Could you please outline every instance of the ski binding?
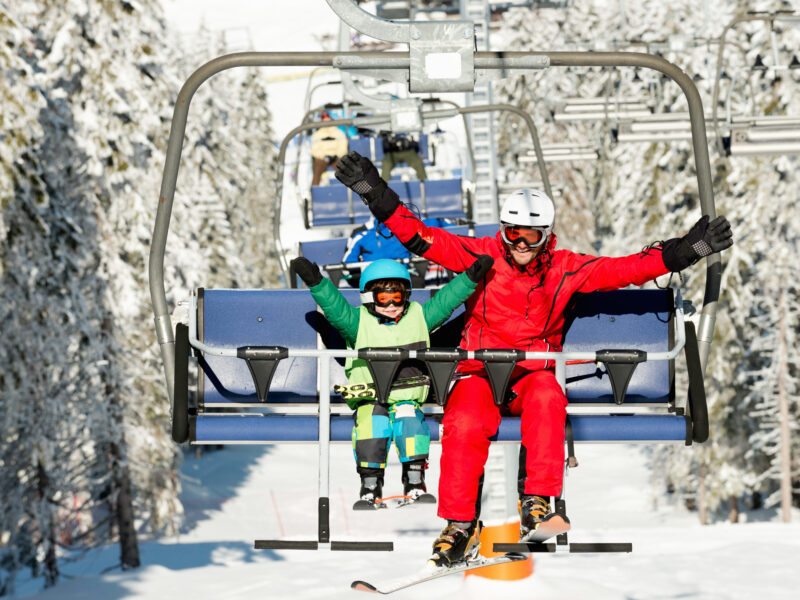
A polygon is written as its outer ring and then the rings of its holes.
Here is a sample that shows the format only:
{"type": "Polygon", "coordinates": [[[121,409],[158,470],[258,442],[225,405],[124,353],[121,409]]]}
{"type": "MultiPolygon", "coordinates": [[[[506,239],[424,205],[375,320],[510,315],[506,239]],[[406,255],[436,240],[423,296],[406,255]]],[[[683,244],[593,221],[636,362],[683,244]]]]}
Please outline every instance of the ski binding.
{"type": "Polygon", "coordinates": [[[391,496],[374,500],[376,501],[360,500],[356,501],[353,506],[353,510],[359,511],[362,510],[375,510],[387,508],[399,508],[416,504],[436,504],[436,498],[432,494],[424,493],[416,497],[408,495],[391,496]]]}

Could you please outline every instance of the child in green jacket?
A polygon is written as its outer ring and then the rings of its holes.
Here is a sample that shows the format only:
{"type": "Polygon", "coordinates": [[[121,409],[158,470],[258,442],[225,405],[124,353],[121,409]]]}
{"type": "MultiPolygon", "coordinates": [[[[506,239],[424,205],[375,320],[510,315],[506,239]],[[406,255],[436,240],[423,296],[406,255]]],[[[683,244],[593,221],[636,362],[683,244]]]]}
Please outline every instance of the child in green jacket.
{"type": "MultiPolygon", "coordinates": [[[[472,266],[452,280],[425,303],[410,302],[411,282],[407,268],[394,260],[382,259],[369,264],[360,276],[361,307],[352,307],[330,280],[323,278],[317,265],[302,257],[292,260],[293,269],[306,284],[330,323],[340,332],[349,348],[357,349],[370,347],[401,348],[417,350],[430,347],[429,333],[447,320],[455,309],[471,295],[491,267],[493,259],[481,254],[472,266]]],[[[357,470],[361,478],[360,499],[353,508],[360,509],[377,508],[375,501],[382,498],[383,477],[390,445],[394,441],[403,470],[402,479],[404,495],[421,502],[435,502],[435,498],[426,492],[424,476],[429,451],[430,431],[420,407],[428,396],[429,382],[423,363],[417,360],[406,360],[399,365],[386,405],[377,401],[374,384],[366,360],[347,358],[345,366],[348,384],[343,395],[348,405],[355,410],[352,438],[357,470]]]]}

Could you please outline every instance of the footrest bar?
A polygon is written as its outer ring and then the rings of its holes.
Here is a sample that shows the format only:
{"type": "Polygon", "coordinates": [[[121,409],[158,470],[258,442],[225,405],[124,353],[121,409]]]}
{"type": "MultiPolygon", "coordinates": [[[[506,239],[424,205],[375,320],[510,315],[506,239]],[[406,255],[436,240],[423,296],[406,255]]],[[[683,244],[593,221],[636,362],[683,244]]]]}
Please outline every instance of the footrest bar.
{"type": "Polygon", "coordinates": [[[493,543],[493,552],[510,553],[521,553],[536,552],[540,553],[545,552],[553,553],[556,552],[556,543],[543,543],[531,542],[519,543],[493,543]]]}
{"type": "Polygon", "coordinates": [[[255,549],[291,550],[317,550],[319,546],[318,541],[302,541],[280,540],[255,540],[254,545],[255,549]]]}
{"type": "Polygon", "coordinates": [[[570,546],[570,552],[581,553],[608,552],[621,552],[628,553],[632,552],[632,543],[572,543],[570,546]]]}
{"type": "Polygon", "coordinates": [[[393,551],[393,542],[369,542],[347,541],[331,541],[331,551],[393,551]]]}
{"type": "MultiPolygon", "coordinates": [[[[632,543],[572,543],[567,545],[569,553],[598,553],[602,552],[617,553],[628,553],[632,552],[632,543]]],[[[553,553],[557,552],[557,545],[553,543],[546,543],[529,542],[525,543],[493,543],[493,552],[508,552],[525,553],[529,552],[546,553],[553,553]]]]}
{"type": "MultiPolygon", "coordinates": [[[[320,543],[316,541],[271,540],[255,540],[254,545],[254,549],[285,550],[320,550],[320,543]]],[[[330,541],[330,551],[393,551],[393,542],[353,541],[330,541]]]]}

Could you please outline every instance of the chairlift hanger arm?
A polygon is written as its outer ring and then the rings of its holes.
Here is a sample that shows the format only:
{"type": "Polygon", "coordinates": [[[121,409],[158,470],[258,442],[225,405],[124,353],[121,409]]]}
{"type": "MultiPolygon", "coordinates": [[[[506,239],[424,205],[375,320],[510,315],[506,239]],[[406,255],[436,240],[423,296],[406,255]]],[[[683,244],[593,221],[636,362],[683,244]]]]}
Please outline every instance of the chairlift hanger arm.
{"type": "Polygon", "coordinates": [[[388,42],[407,43],[410,38],[410,28],[413,22],[407,21],[403,22],[384,19],[369,13],[350,0],[326,0],[330,7],[342,21],[354,29],[371,37],[388,42]]]}
{"type": "MultiPolygon", "coordinates": [[[[753,12],[738,16],[728,23],[723,30],[719,38],[714,87],[712,97],[712,123],[717,130],[717,140],[721,151],[721,155],[723,155],[721,138],[718,129],[718,123],[717,118],[719,95],[719,86],[722,61],[728,32],[739,23],[755,21],[764,21],[769,22],[772,27],[776,20],[781,20],[793,22],[800,21],[800,13],[780,11],[776,13],[765,13],[753,12]]],[[[701,345],[701,359],[705,365],[703,358],[701,345]]],[[[700,331],[697,336],[700,337],[700,331]]]]}
{"type": "MultiPolygon", "coordinates": [[[[303,66],[316,67],[333,65],[334,57],[355,56],[380,66],[388,63],[410,65],[410,53],[359,52],[355,53],[313,52],[243,52],[225,55],[212,60],[198,68],[185,82],[178,94],[170,130],[149,259],[149,283],[157,336],[163,359],[169,397],[173,399],[175,348],[164,283],[164,256],[189,107],[195,91],[208,79],[219,72],[236,67],[303,66]]],[[[645,54],[608,52],[604,53],[572,52],[534,53],[516,52],[477,52],[475,56],[476,66],[481,66],[479,61],[486,60],[482,68],[503,69],[519,69],[519,60],[536,56],[546,56],[552,66],[625,66],[649,68],[663,73],[677,82],[688,99],[700,203],[703,213],[712,218],[716,217],[711,180],[711,175],[702,103],[694,82],[679,68],[666,60],[645,54]]],[[[718,253],[707,257],[707,272],[705,296],[698,332],[701,363],[705,367],[712,340],[721,280],[721,260],[718,253]]]]}

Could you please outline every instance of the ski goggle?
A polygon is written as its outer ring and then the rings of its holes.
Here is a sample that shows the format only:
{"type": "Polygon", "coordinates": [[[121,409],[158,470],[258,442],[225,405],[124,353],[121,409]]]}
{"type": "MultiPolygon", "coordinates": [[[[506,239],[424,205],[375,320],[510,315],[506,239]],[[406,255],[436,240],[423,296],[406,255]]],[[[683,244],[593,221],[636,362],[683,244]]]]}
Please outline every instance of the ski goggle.
{"type": "Polygon", "coordinates": [[[410,291],[400,288],[383,288],[385,289],[375,290],[372,292],[373,300],[376,306],[383,307],[387,307],[391,305],[402,306],[406,303],[410,295],[410,291]]]}
{"type": "Polygon", "coordinates": [[[546,228],[530,227],[525,227],[514,225],[502,224],[500,229],[502,238],[505,243],[513,246],[521,240],[530,248],[539,247],[546,239],[546,228]]]}

